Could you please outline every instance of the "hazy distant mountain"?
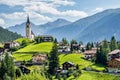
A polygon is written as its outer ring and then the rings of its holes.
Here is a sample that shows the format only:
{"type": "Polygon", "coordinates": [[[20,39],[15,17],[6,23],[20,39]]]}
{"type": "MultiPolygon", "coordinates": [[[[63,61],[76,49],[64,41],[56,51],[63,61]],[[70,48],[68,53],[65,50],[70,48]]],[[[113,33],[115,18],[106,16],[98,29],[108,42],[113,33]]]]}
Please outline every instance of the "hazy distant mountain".
{"type": "MultiPolygon", "coordinates": [[[[73,39],[76,39],[78,41],[88,42],[89,41],[100,41],[106,38],[109,39],[114,35],[119,41],[120,39],[119,35],[120,33],[120,8],[116,9],[112,9],[106,10],[104,11],[91,16],[78,20],[72,23],[63,19],[59,19],[53,22],[49,22],[43,25],[34,25],[32,22],[32,28],[34,33],[42,35],[40,34],[46,34],[51,35],[55,37],[59,40],[60,40],[64,37],[66,37],[69,41],[73,39]]],[[[23,24],[10,27],[11,28],[8,28],[10,31],[19,32],[17,33],[25,32],[25,23],[23,23],[23,24]]],[[[23,34],[25,33],[21,33],[23,34]]]]}
{"type": "Polygon", "coordinates": [[[60,40],[61,38],[65,37],[69,40],[74,39],[78,39],[76,40],[86,42],[91,41],[99,41],[105,39],[103,38],[108,38],[108,40],[111,36],[115,35],[117,38],[118,39],[120,40],[119,33],[120,35],[120,9],[109,9],[91,16],[81,19],[71,24],[63,26],[64,27],[55,28],[51,30],[50,30],[45,34],[48,34],[52,35],[60,40]]]}
{"type": "MultiPolygon", "coordinates": [[[[49,22],[45,24],[41,25],[35,25],[35,24],[31,22],[31,27],[33,32],[37,35],[41,35],[45,33],[45,32],[54,28],[60,27],[66,25],[70,24],[71,22],[68,21],[64,19],[58,19],[52,22],[49,22]]],[[[18,25],[12,26],[6,29],[8,29],[8,30],[13,32],[17,32],[17,33],[22,35],[25,36],[25,32],[26,28],[25,30],[26,23],[25,22],[23,23],[18,25]]]]}
{"type": "Polygon", "coordinates": [[[19,35],[16,33],[11,32],[6,29],[3,29],[1,26],[0,29],[0,42],[5,42],[14,40],[23,36],[19,35]]]}

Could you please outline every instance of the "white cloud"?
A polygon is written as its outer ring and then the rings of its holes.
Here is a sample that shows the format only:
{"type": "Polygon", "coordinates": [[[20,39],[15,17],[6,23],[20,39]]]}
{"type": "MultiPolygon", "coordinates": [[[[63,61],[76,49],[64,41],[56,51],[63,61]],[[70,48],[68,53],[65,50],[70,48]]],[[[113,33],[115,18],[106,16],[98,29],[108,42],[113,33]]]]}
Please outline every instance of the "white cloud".
{"type": "Polygon", "coordinates": [[[52,4],[57,4],[67,6],[69,6],[67,5],[71,6],[75,5],[75,2],[74,1],[66,0],[50,0],[54,3],[52,4]]]}
{"type": "Polygon", "coordinates": [[[11,14],[4,14],[4,13],[0,15],[3,17],[9,19],[18,19],[16,20],[21,19],[22,19],[26,17],[27,15],[28,14],[29,14],[31,18],[41,18],[43,20],[50,20],[52,19],[46,16],[44,16],[40,14],[33,12],[28,12],[30,13],[24,12],[15,12],[11,14]]]}
{"type": "Polygon", "coordinates": [[[60,12],[60,15],[66,16],[77,17],[84,18],[82,17],[87,17],[89,15],[83,11],[72,10],[68,10],[64,12],[60,12]]]}
{"type": "Polygon", "coordinates": [[[0,4],[5,4],[10,6],[14,6],[18,5],[25,6],[35,4],[35,5],[41,3],[46,3],[53,6],[54,5],[61,5],[68,6],[66,5],[72,6],[76,3],[74,1],[66,0],[0,0],[0,4]],[[49,2],[51,3],[48,3],[49,2]]]}
{"type": "MultiPolygon", "coordinates": [[[[78,10],[67,10],[61,11],[57,9],[58,7],[65,6],[71,6],[75,5],[75,4],[74,0],[0,0],[0,4],[5,4],[11,6],[17,6],[15,5],[23,6],[23,12],[16,12],[7,14],[7,13],[0,14],[0,17],[2,17],[6,19],[7,20],[15,20],[16,23],[18,20],[21,21],[25,20],[25,19],[27,15],[27,13],[29,14],[30,18],[36,22],[38,22],[40,24],[41,22],[45,22],[52,21],[56,18],[62,17],[63,18],[68,19],[72,21],[78,19],[88,16],[88,14],[86,12],[78,10]],[[45,16],[46,15],[48,16],[45,16]]],[[[13,21],[12,23],[14,23],[13,21]]]]}
{"type": "Polygon", "coordinates": [[[105,9],[99,7],[94,10],[92,11],[96,13],[99,12],[100,12],[104,10],[105,9]]]}
{"type": "Polygon", "coordinates": [[[34,5],[25,7],[24,10],[27,12],[32,11],[36,12],[45,13],[51,14],[57,16],[67,16],[74,17],[78,17],[82,18],[88,16],[88,14],[83,11],[73,10],[60,11],[55,8],[50,6],[46,4],[41,3],[38,5],[34,5]]]}
{"type": "Polygon", "coordinates": [[[0,20],[0,26],[5,24],[5,22],[1,17],[0,20]]]}

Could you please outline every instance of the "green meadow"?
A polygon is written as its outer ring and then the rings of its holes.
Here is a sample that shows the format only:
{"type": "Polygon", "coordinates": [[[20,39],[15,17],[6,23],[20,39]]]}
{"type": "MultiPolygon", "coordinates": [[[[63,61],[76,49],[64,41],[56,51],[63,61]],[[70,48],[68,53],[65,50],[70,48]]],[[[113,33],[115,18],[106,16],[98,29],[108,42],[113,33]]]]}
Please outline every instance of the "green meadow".
{"type": "Polygon", "coordinates": [[[81,77],[75,78],[72,76],[67,79],[68,80],[120,80],[120,76],[112,74],[104,73],[100,72],[86,71],[82,71],[82,74],[79,76],[81,77]]]}
{"type": "Polygon", "coordinates": [[[20,38],[14,41],[21,43],[19,44],[21,44],[23,40],[27,42],[32,42],[27,38],[20,38]]]}
{"type": "Polygon", "coordinates": [[[81,69],[83,69],[87,67],[90,67],[95,70],[101,71],[105,70],[104,66],[95,64],[93,62],[86,60],[83,58],[83,54],[79,54],[74,53],[70,54],[61,54],[59,57],[60,61],[60,65],[65,62],[68,61],[75,63],[73,64],[78,64],[81,69]]]}
{"type": "Polygon", "coordinates": [[[25,52],[31,52],[29,53],[34,52],[48,52],[49,53],[52,49],[53,43],[51,42],[46,42],[42,43],[38,43],[40,44],[32,43],[25,47],[20,49],[17,51],[16,52],[16,53],[25,52]]]}
{"type": "MultiPolygon", "coordinates": [[[[17,51],[13,53],[13,56],[15,60],[20,61],[25,61],[23,60],[27,61],[31,60],[33,55],[33,54],[44,53],[49,53],[52,49],[53,43],[51,42],[46,42],[42,43],[38,43],[40,44],[32,43],[25,47],[20,49],[17,51]]],[[[19,40],[21,40],[20,38],[19,40]]],[[[22,38],[22,40],[23,40],[23,39],[22,38]]]]}

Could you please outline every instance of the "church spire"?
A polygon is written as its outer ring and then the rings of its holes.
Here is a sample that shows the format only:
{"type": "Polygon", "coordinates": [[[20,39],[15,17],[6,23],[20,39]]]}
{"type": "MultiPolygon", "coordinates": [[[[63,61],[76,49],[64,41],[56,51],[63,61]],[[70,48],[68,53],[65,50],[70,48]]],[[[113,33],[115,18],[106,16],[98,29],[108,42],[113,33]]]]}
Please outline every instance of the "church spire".
{"type": "Polygon", "coordinates": [[[27,23],[30,23],[29,16],[28,14],[27,19],[27,23]]]}

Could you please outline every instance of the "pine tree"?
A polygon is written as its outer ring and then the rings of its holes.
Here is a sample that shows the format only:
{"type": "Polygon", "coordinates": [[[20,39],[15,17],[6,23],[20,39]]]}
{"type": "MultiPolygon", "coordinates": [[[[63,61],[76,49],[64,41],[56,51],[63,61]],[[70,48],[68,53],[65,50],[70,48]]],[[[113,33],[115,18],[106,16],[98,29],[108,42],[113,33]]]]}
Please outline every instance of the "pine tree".
{"type": "Polygon", "coordinates": [[[72,44],[77,44],[77,41],[76,40],[72,40],[71,43],[72,44]]]}
{"type": "Polygon", "coordinates": [[[48,72],[49,73],[52,75],[54,75],[55,74],[57,69],[59,66],[59,62],[58,51],[57,44],[54,44],[54,45],[50,54],[49,59],[48,57],[49,61],[49,65],[48,72]]]}
{"type": "Polygon", "coordinates": [[[14,63],[12,57],[10,57],[8,53],[6,53],[5,58],[2,60],[0,68],[0,76],[2,79],[3,80],[4,80],[3,75],[4,77],[6,73],[7,75],[8,76],[12,79],[10,80],[15,80],[15,70],[14,63]]]}
{"type": "Polygon", "coordinates": [[[110,46],[111,51],[116,50],[114,49],[118,49],[118,46],[115,38],[114,35],[111,39],[110,46]]]}
{"type": "Polygon", "coordinates": [[[64,44],[69,44],[67,39],[65,38],[63,38],[62,41],[64,44]]]}
{"type": "Polygon", "coordinates": [[[91,43],[89,41],[86,46],[86,50],[91,50],[92,46],[91,48],[91,43]]]}
{"type": "Polygon", "coordinates": [[[103,65],[107,65],[107,58],[109,51],[110,53],[110,48],[108,44],[108,41],[105,39],[103,42],[103,46],[100,53],[101,53],[102,57],[102,63],[103,65]]]}
{"type": "Polygon", "coordinates": [[[103,45],[100,45],[100,49],[97,49],[96,58],[95,63],[100,64],[107,65],[107,58],[108,54],[110,51],[109,44],[108,46],[108,41],[106,39],[103,41],[103,45]]]}
{"type": "Polygon", "coordinates": [[[54,40],[54,43],[58,43],[56,37],[54,40]]]}
{"type": "MultiPolygon", "coordinates": [[[[96,58],[95,63],[99,64],[100,62],[101,64],[101,54],[99,49],[97,47],[96,58]]],[[[100,48],[101,50],[101,47],[100,48]]]]}

